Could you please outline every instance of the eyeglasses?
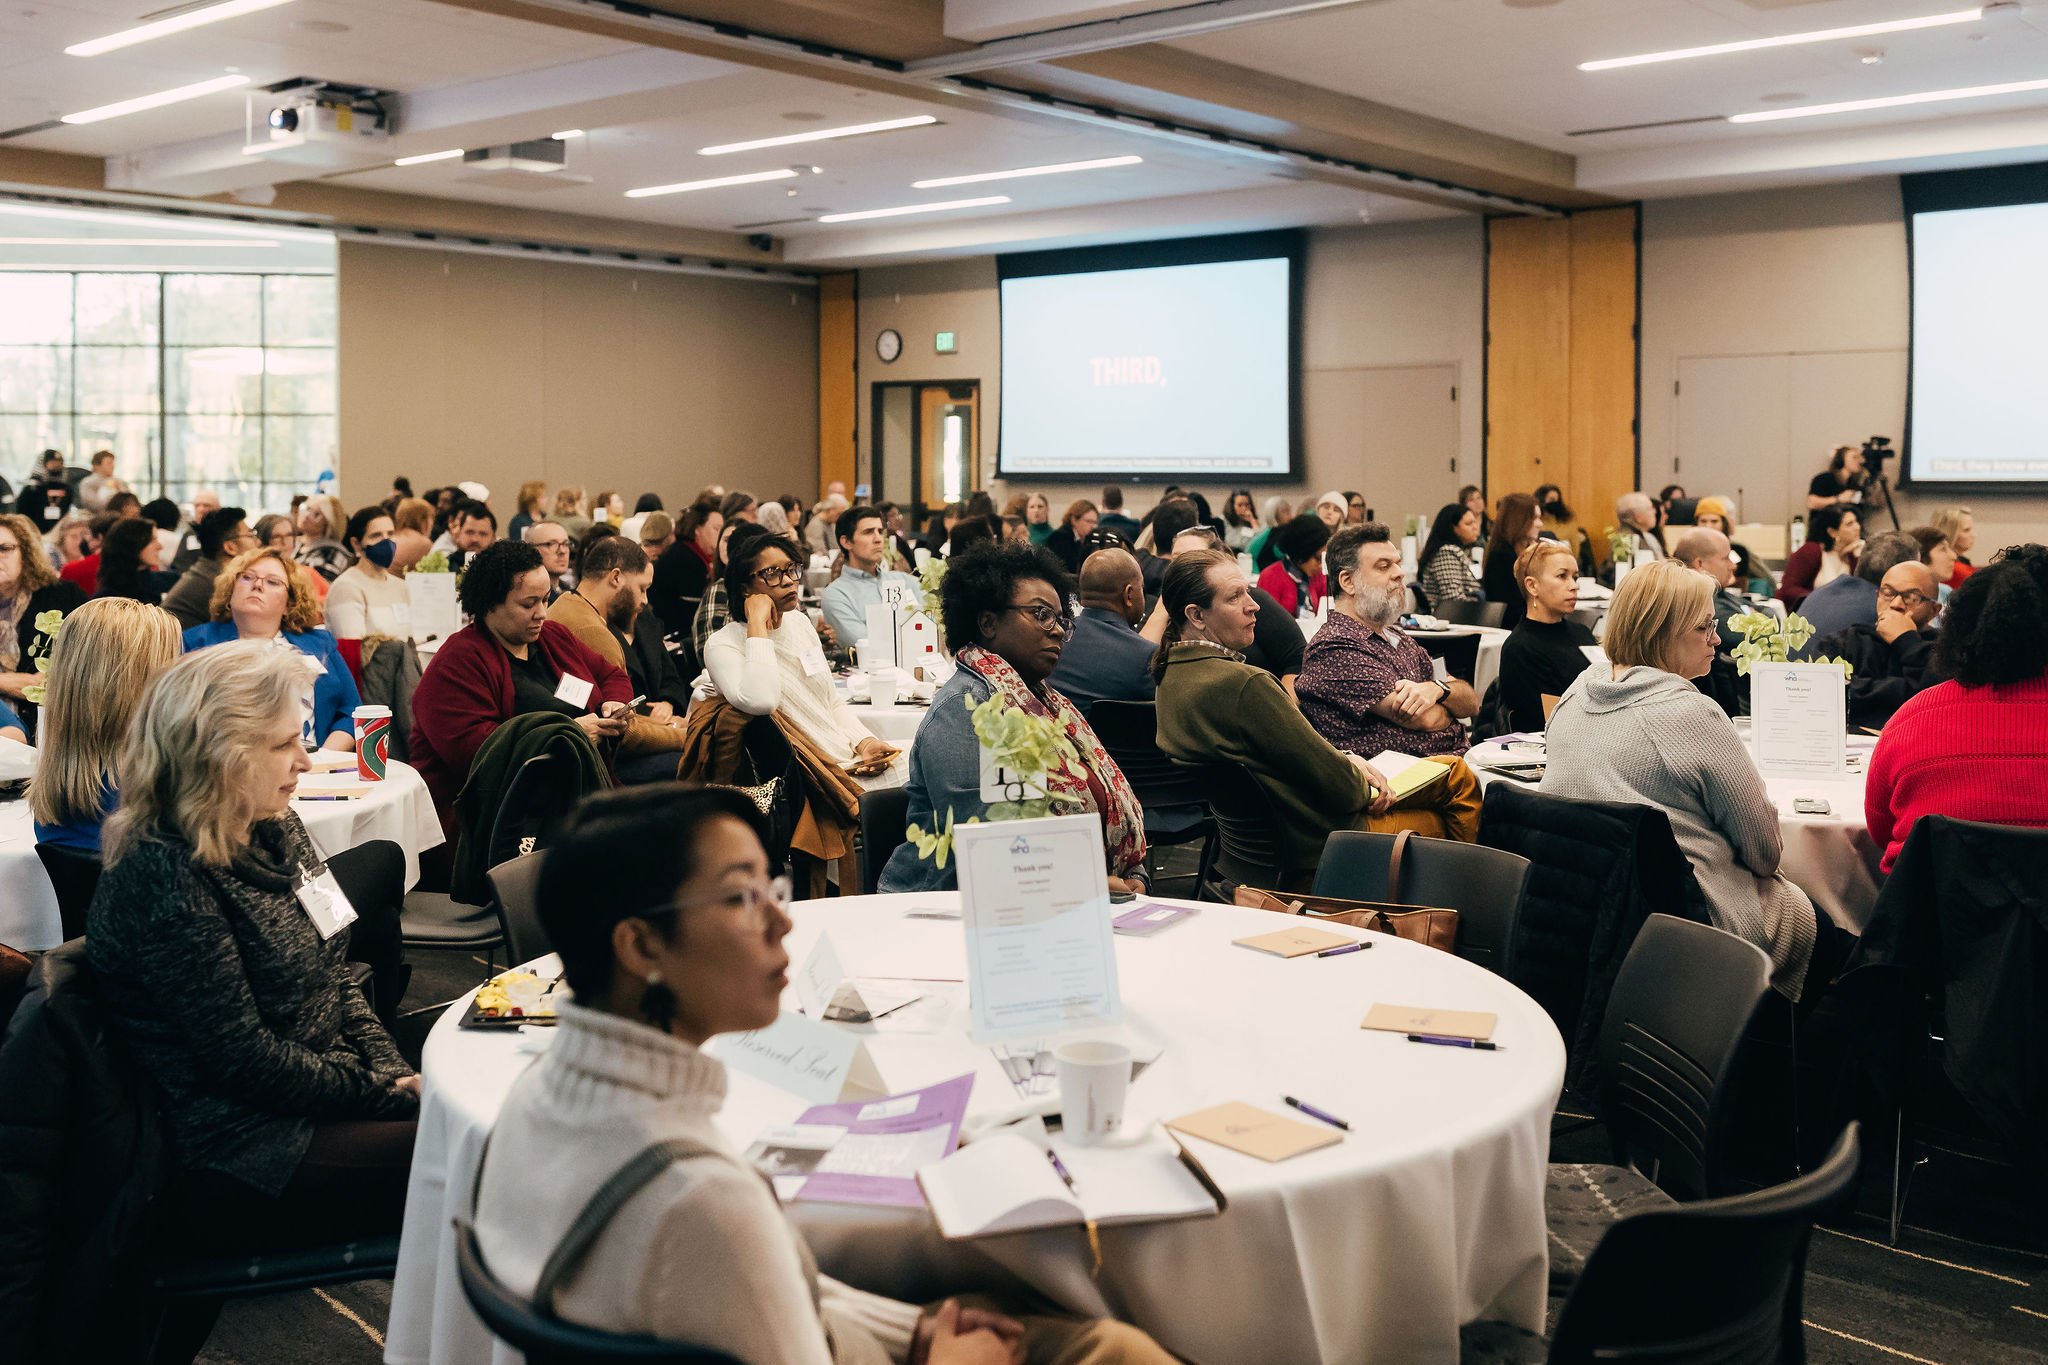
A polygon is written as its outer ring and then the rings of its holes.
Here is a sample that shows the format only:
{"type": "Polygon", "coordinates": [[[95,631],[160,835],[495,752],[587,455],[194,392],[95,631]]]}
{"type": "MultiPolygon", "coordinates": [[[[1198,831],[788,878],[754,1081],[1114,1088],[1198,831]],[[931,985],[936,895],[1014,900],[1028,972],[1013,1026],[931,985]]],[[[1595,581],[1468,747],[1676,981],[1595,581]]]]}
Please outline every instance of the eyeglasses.
{"type": "Polygon", "coordinates": [[[527,542],[535,549],[544,551],[565,548],[571,543],[566,537],[561,539],[527,542]]]}
{"type": "Polygon", "coordinates": [[[288,591],[288,582],[282,578],[244,572],[237,577],[237,585],[255,589],[273,589],[281,591],[288,591]]]}
{"type": "Polygon", "coordinates": [[[758,570],[751,576],[763,583],[769,585],[795,583],[801,578],[802,571],[793,564],[775,568],[758,570]]]}
{"type": "Polygon", "coordinates": [[[696,906],[718,909],[747,916],[757,928],[765,926],[769,918],[767,912],[771,906],[778,911],[784,911],[792,899],[793,885],[789,877],[778,877],[764,885],[757,883],[730,889],[710,897],[682,903],[657,906],[640,912],[641,917],[650,918],[662,915],[673,915],[696,906]]]}
{"type": "Polygon", "coordinates": [[[1930,598],[1916,590],[1898,591],[1881,585],[1877,591],[1877,597],[1880,602],[1895,600],[1901,605],[1909,609],[1928,602],[1930,598]]]}
{"type": "Polygon", "coordinates": [[[1050,631],[1056,627],[1062,635],[1071,631],[1073,618],[1065,612],[1039,603],[1011,604],[1004,610],[1018,612],[1029,617],[1042,629],[1050,631]]]}

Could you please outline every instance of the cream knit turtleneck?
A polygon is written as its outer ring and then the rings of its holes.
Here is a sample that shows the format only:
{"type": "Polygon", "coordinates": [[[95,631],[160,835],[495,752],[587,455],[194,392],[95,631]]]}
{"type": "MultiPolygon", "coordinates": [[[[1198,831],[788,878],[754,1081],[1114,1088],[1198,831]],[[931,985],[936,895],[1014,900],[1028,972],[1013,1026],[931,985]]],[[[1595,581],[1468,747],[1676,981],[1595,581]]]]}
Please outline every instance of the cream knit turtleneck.
{"type": "Polygon", "coordinates": [[[727,1092],[724,1065],[693,1046],[639,1023],[567,1003],[551,1047],[513,1087],[494,1125],[474,1218],[484,1259],[498,1278],[516,1292],[531,1294],[543,1264],[595,1191],[633,1156],[654,1142],[685,1137],[727,1155],[678,1161],[620,1208],[555,1302],[563,1319],[614,1331],[647,1334],[725,1352],[754,1365],[847,1365],[905,1359],[920,1309],[819,1278],[807,1248],[783,1216],[766,1184],[726,1146],[713,1120],[727,1092]]]}

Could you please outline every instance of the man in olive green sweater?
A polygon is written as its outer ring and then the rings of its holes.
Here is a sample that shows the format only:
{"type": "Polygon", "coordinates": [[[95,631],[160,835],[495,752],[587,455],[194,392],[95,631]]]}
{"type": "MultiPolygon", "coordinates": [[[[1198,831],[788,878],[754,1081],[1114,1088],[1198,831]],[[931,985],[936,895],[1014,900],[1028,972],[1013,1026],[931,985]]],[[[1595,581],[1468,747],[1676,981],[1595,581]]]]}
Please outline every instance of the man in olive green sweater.
{"type": "Polygon", "coordinates": [[[1169,619],[1157,692],[1158,742],[1168,757],[1187,763],[1238,762],[1251,771],[1280,813],[1291,863],[1302,881],[1311,877],[1330,833],[1343,828],[1393,833],[1405,828],[1426,836],[1472,841],[1476,836],[1480,802],[1477,780],[1460,757],[1436,758],[1451,770],[1396,806],[1387,779],[1365,759],[1338,751],[1316,732],[1272,675],[1243,663],[1238,651],[1250,642],[1258,609],[1245,578],[1229,555],[1213,553],[1176,558],[1161,587],[1169,619]]]}

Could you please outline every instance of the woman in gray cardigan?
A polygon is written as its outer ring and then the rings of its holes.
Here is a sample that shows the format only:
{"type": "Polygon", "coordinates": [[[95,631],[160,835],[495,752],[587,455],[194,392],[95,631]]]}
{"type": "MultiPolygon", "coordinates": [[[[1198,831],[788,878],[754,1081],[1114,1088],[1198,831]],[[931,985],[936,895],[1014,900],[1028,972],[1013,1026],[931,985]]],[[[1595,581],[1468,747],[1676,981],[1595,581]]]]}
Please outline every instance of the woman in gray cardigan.
{"type": "Polygon", "coordinates": [[[1741,738],[1719,706],[1690,682],[1709,671],[1719,642],[1711,582],[1706,576],[1669,559],[1629,573],[1609,610],[1604,644],[1610,663],[1592,665],[1567,688],[1547,727],[1548,764],[1541,791],[1569,798],[1631,801],[1663,809],[1706,897],[1714,925],[1754,943],[1771,956],[1773,987],[1795,1002],[1802,998],[1819,933],[1816,912],[1808,896],[1781,873],[1782,844],[1777,811],[1741,738]]]}
{"type": "Polygon", "coordinates": [[[310,767],[300,740],[300,698],[307,685],[303,656],[263,641],[229,644],[187,655],[155,680],[133,722],[119,765],[120,808],[103,827],[104,870],[88,917],[87,950],[117,1035],[158,1092],[176,1163],[170,1194],[181,1239],[238,1250],[285,1249],[394,1231],[401,1220],[420,1083],[354,983],[346,961],[352,912],[323,894],[318,876],[326,871],[289,802],[298,777],[310,767]]]}

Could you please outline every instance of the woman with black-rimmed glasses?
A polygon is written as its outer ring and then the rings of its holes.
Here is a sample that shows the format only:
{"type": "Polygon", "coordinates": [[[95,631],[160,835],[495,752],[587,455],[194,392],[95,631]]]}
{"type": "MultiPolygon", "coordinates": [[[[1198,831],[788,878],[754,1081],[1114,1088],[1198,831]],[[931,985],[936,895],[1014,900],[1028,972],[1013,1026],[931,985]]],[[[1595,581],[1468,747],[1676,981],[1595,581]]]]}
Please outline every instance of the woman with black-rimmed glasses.
{"type": "Polygon", "coordinates": [[[814,624],[798,604],[804,556],[794,541],[753,525],[741,525],[727,544],[726,590],[734,618],[707,638],[702,651],[710,680],[718,695],[738,710],[756,716],[774,716],[809,740],[826,760],[860,778],[880,778],[901,751],[870,734],[833,686],[830,666],[814,624]]]}
{"type": "MultiPolygon", "coordinates": [[[[946,646],[953,652],[958,671],[937,693],[911,747],[908,822],[928,832],[987,815],[982,799],[980,746],[971,711],[999,692],[1013,708],[1058,723],[1071,750],[1044,774],[1047,794],[1057,799],[1056,814],[1098,813],[1105,833],[1105,871],[1111,891],[1145,891],[1143,812],[1125,778],[1074,704],[1047,683],[1070,637],[1074,583],[1053,554],[1039,546],[985,544],[952,560],[941,587],[946,646]]],[[[922,856],[914,843],[897,848],[880,877],[881,891],[945,889],[956,885],[956,864],[922,856]]]]}

